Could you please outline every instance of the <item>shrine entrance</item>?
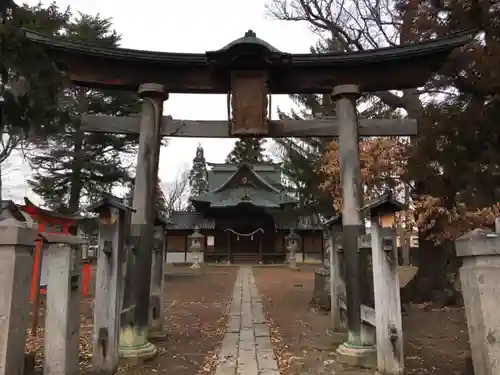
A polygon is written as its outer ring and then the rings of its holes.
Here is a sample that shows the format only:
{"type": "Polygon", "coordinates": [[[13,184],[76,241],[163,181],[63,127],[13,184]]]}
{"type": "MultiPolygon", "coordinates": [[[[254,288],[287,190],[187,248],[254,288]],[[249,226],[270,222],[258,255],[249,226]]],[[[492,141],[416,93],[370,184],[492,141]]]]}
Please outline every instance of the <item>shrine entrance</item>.
{"type": "Polygon", "coordinates": [[[259,253],[262,245],[261,242],[262,242],[264,233],[262,228],[258,228],[251,231],[249,227],[236,227],[236,229],[228,228],[230,244],[229,245],[233,251],[233,255],[236,253],[259,253]]]}
{"type": "MultiPolygon", "coordinates": [[[[134,312],[128,320],[122,322],[120,350],[128,356],[147,357],[156,352],[155,346],[147,341],[150,312],[150,296],[153,228],[155,217],[154,201],[162,136],[201,137],[339,137],[339,148],[343,205],[342,212],[342,247],[344,254],[348,340],[338,349],[344,349],[347,356],[360,357],[374,348],[367,348],[362,339],[361,297],[359,279],[358,240],[364,229],[361,207],[360,164],[358,140],[360,136],[410,136],[418,134],[416,121],[409,119],[358,119],[357,100],[365,93],[423,87],[433,73],[439,70],[453,50],[463,46],[472,39],[473,33],[465,32],[428,41],[366,51],[344,53],[292,54],[278,50],[249,30],[244,36],[215,51],[199,53],[165,53],[93,46],[52,37],[26,30],[28,40],[44,48],[58,66],[74,84],[94,88],[118,89],[137,92],[142,99],[141,117],[83,116],[81,131],[95,132],[140,134],[131,224],[133,242],[137,248],[128,278],[133,280],[125,291],[134,301],[134,312]],[[163,116],[163,104],[171,93],[227,94],[228,118],[218,121],[189,121],[163,116]],[[336,106],[336,117],[319,116],[310,120],[271,120],[271,94],[309,94],[330,95],[336,106]]],[[[387,341],[384,347],[397,348],[391,352],[402,354],[402,341],[392,339],[392,331],[401,334],[400,320],[377,330],[377,336],[387,341]]],[[[276,202],[259,198],[260,206],[283,206],[283,198],[276,202]]],[[[252,248],[252,241],[239,249],[252,248]]],[[[264,228],[264,239],[268,233],[264,228]]]]}
{"type": "Polygon", "coordinates": [[[250,210],[240,207],[240,209],[234,210],[234,214],[226,213],[226,217],[217,219],[216,226],[217,230],[216,245],[219,251],[226,251],[228,262],[237,264],[246,263],[252,264],[262,263],[266,260],[279,255],[274,247],[276,231],[272,216],[264,212],[254,210],[250,210]],[[217,240],[224,238],[219,242],[217,240]],[[220,242],[222,246],[218,246],[220,242]]]}

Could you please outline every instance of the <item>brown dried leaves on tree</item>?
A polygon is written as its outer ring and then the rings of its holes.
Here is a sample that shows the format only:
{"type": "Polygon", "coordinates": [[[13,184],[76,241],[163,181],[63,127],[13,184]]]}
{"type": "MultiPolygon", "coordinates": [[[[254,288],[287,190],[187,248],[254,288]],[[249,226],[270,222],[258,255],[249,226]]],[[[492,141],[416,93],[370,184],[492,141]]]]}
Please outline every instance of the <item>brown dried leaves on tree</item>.
{"type": "MultiPolygon", "coordinates": [[[[404,153],[406,146],[401,139],[395,138],[380,137],[361,140],[359,144],[360,154],[361,178],[362,183],[365,187],[364,200],[369,200],[384,192],[388,188],[394,188],[402,183],[400,178],[404,171],[404,153]]],[[[320,171],[327,177],[322,186],[333,199],[333,205],[336,210],[340,212],[342,204],[341,193],[339,150],[338,141],[332,141],[323,159],[323,164],[320,171]]]]}
{"type": "MultiPolygon", "coordinates": [[[[414,198],[410,207],[410,212],[399,212],[396,220],[406,217],[410,219],[409,224],[428,233],[428,239],[438,244],[446,240],[453,240],[474,228],[493,225],[495,217],[500,216],[500,204],[478,209],[473,209],[462,203],[458,203],[449,209],[445,208],[443,199],[429,195],[421,195],[414,198]]],[[[406,169],[406,158],[412,147],[404,138],[396,138],[377,137],[361,140],[359,144],[361,172],[361,182],[364,187],[364,201],[369,200],[384,192],[388,187],[400,195],[404,188],[406,169]]],[[[339,146],[337,141],[331,141],[320,170],[326,178],[322,185],[323,189],[328,192],[332,199],[334,208],[340,212],[342,205],[342,198],[339,157],[339,146]]]]}

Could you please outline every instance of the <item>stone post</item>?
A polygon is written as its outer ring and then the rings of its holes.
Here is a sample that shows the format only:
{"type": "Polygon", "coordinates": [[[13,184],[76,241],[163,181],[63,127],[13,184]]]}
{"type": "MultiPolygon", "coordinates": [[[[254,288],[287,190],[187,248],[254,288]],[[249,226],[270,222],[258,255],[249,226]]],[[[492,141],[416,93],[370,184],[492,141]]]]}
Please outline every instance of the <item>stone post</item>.
{"type": "Polygon", "coordinates": [[[151,273],[151,299],[150,314],[149,337],[156,339],[162,339],[166,338],[166,333],[164,330],[164,271],[165,257],[165,229],[164,225],[156,225],[155,228],[154,238],[153,257],[151,273]]]}
{"type": "Polygon", "coordinates": [[[341,234],[330,228],[329,231],[330,232],[327,240],[327,244],[329,256],[329,276],[330,298],[330,313],[332,328],[331,326],[333,332],[340,332],[344,331],[341,318],[340,300],[339,299],[343,285],[342,286],[341,268],[338,245],[341,237],[341,234]]]}
{"type": "Polygon", "coordinates": [[[134,311],[127,320],[123,321],[120,332],[120,355],[125,358],[134,359],[144,359],[154,357],[156,353],[156,347],[147,341],[149,327],[151,270],[154,224],[156,216],[155,207],[155,200],[158,175],[159,154],[161,143],[160,131],[163,108],[163,102],[169,97],[162,85],[153,83],[145,83],[140,86],[138,91],[143,100],[141,112],[140,133],[133,201],[133,207],[135,211],[132,215],[130,232],[135,254],[135,263],[130,276],[134,281],[125,285],[131,286],[125,292],[131,295],[135,305],[134,311]]]}
{"type": "Polygon", "coordinates": [[[463,294],[469,335],[469,339],[475,375],[495,375],[500,374],[500,321],[499,317],[500,307],[500,236],[488,230],[477,229],[456,240],[456,248],[457,256],[463,259],[463,263],[460,272],[461,285],[463,294]]]}
{"type": "Polygon", "coordinates": [[[289,268],[294,270],[297,269],[297,265],[296,254],[298,247],[299,242],[302,238],[292,229],[291,228],[289,235],[286,236],[285,239],[287,243],[287,249],[289,253],[288,260],[289,258],[288,264],[289,262],[289,268]]]}
{"type": "Polygon", "coordinates": [[[42,240],[48,245],[44,258],[47,265],[47,284],[46,307],[45,326],[46,332],[44,350],[44,375],[76,375],[78,371],[79,345],[79,311],[81,264],[81,253],[80,246],[87,242],[79,237],[63,234],[51,234],[41,233],[42,240]]]}
{"type": "Polygon", "coordinates": [[[395,228],[381,228],[379,216],[373,216],[371,220],[371,236],[374,290],[377,352],[377,368],[380,375],[403,375],[404,369],[403,334],[401,312],[400,292],[398,264],[398,258],[395,228]]]}
{"type": "Polygon", "coordinates": [[[336,101],[336,115],[340,123],[339,136],[339,150],[343,205],[342,209],[343,239],[343,246],[345,265],[345,273],[348,341],[339,347],[339,351],[346,347],[362,349],[361,332],[361,298],[359,281],[358,240],[363,225],[359,210],[361,205],[360,168],[358,137],[358,126],[356,100],[359,96],[359,88],[355,85],[343,85],[333,88],[332,99],[336,101]]]}
{"type": "Polygon", "coordinates": [[[129,225],[129,213],[132,209],[122,204],[118,198],[107,197],[87,209],[99,213],[99,241],[97,257],[96,286],[94,302],[94,328],[92,340],[93,347],[92,356],[92,369],[94,373],[101,375],[111,375],[117,371],[119,356],[119,335],[124,283],[124,273],[126,257],[125,235],[129,225]]]}
{"type": "Polygon", "coordinates": [[[27,227],[12,217],[0,221],[0,375],[24,375],[24,354],[29,312],[30,283],[32,274],[34,248],[37,231],[27,227]]]}
{"type": "Polygon", "coordinates": [[[289,268],[291,269],[295,269],[297,268],[296,249],[296,245],[294,244],[290,244],[288,249],[289,251],[289,268]]]}

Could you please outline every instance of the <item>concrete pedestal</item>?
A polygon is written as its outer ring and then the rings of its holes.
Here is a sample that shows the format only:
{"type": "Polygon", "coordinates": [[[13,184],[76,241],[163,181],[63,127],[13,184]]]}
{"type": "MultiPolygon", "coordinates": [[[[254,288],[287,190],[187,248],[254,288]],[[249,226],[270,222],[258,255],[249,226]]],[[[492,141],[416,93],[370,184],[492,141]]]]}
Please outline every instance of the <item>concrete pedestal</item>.
{"type": "Polygon", "coordinates": [[[193,264],[189,267],[192,269],[200,269],[201,267],[201,260],[203,257],[203,253],[201,252],[193,252],[192,254],[193,264]]]}
{"type": "Polygon", "coordinates": [[[376,348],[372,346],[363,346],[357,347],[351,346],[347,343],[343,343],[336,349],[337,355],[337,362],[350,366],[357,366],[357,367],[374,369],[377,365],[377,355],[376,348]]]}
{"type": "Polygon", "coordinates": [[[139,363],[153,358],[157,355],[157,350],[156,346],[147,341],[148,335],[148,329],[133,329],[130,325],[125,328],[120,330],[120,349],[119,351],[120,357],[130,363],[139,363]]]}
{"type": "Polygon", "coordinates": [[[500,249],[500,236],[488,230],[477,229],[463,236],[456,241],[456,248],[457,256],[463,258],[463,264],[460,270],[460,276],[468,327],[470,345],[475,375],[495,375],[500,374],[500,249]]]}
{"type": "Polygon", "coordinates": [[[0,375],[24,375],[24,352],[26,337],[26,330],[28,323],[28,311],[30,288],[30,282],[32,274],[34,248],[37,231],[25,227],[19,222],[13,218],[0,221],[0,375]]]}
{"type": "Polygon", "coordinates": [[[297,264],[296,253],[292,251],[290,251],[289,256],[289,268],[294,270],[295,269],[297,268],[297,264]]]}

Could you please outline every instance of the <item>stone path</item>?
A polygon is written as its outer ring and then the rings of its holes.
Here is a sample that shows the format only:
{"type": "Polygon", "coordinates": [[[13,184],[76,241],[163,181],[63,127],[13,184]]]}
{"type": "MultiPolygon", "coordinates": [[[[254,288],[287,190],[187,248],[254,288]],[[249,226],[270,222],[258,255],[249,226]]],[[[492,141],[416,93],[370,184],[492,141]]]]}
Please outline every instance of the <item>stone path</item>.
{"type": "Polygon", "coordinates": [[[235,284],[229,321],[219,354],[219,363],[215,375],[279,375],[277,363],[275,359],[271,342],[269,329],[266,323],[262,306],[251,267],[241,267],[235,284]]]}

